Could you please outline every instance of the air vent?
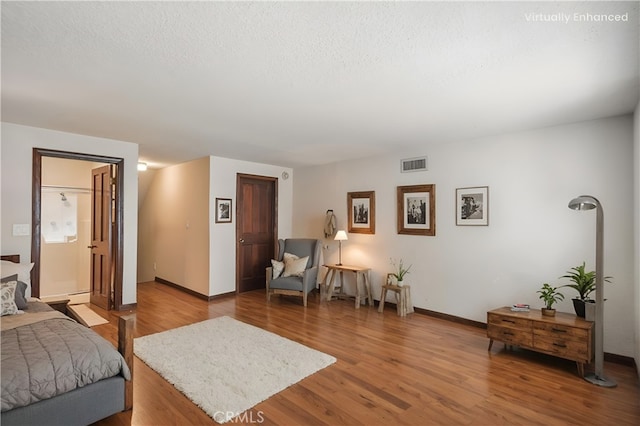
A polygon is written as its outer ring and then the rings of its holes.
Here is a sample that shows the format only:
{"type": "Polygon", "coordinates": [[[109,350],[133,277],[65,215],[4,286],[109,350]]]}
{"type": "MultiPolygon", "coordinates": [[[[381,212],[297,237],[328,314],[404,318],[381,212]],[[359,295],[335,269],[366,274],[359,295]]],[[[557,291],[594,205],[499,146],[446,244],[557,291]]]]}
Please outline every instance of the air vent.
{"type": "Polygon", "coordinates": [[[427,156],[423,157],[419,157],[406,159],[401,160],[401,172],[404,173],[411,172],[426,171],[428,170],[427,165],[427,156]]]}

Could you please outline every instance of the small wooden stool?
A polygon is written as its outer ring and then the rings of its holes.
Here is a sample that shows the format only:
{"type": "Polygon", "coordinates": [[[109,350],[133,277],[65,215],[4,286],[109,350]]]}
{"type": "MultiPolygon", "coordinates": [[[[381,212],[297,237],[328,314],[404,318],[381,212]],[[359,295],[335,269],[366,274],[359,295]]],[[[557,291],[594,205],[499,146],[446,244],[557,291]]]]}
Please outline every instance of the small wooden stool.
{"type": "Polygon", "coordinates": [[[388,290],[395,292],[397,309],[397,314],[402,317],[406,316],[409,313],[413,313],[414,311],[411,300],[410,290],[410,286],[408,285],[399,286],[390,284],[383,284],[378,311],[382,313],[384,309],[386,294],[388,290]]]}

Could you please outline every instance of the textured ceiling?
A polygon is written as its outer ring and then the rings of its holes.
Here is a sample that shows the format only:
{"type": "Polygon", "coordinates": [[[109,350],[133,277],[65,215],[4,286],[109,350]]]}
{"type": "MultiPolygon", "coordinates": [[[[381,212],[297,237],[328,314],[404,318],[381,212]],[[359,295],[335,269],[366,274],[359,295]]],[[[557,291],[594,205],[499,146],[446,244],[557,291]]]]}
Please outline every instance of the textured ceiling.
{"type": "Polygon", "coordinates": [[[384,2],[12,2],[2,1],[2,121],[139,143],[141,158],[158,167],[210,155],[295,167],[324,163],[423,146],[479,136],[622,114],[632,112],[638,100],[639,61],[638,2],[501,3],[384,2]],[[575,13],[627,14],[628,22],[577,22],[575,13]],[[564,14],[570,16],[569,22],[544,22],[539,19],[564,14]]]}

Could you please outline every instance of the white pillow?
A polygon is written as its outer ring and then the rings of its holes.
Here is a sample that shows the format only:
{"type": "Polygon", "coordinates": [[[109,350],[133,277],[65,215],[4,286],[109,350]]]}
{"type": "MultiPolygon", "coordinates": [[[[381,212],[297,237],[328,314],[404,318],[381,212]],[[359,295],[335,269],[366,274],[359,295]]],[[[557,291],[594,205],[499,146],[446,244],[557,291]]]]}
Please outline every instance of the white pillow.
{"type": "Polygon", "coordinates": [[[273,259],[271,260],[272,268],[272,279],[275,279],[280,277],[284,269],[284,262],[278,261],[273,259]]]}
{"type": "Polygon", "coordinates": [[[23,282],[30,286],[30,273],[35,263],[15,263],[8,261],[2,260],[0,263],[0,278],[4,278],[16,274],[18,275],[18,280],[23,282]]]}
{"type": "Polygon", "coordinates": [[[306,268],[308,260],[309,260],[309,256],[306,257],[294,259],[290,257],[285,259],[285,267],[282,276],[285,277],[293,276],[302,277],[306,268]]]}
{"type": "Polygon", "coordinates": [[[283,262],[285,262],[285,263],[289,260],[295,260],[300,258],[297,255],[286,252],[283,255],[283,262]]]}
{"type": "Polygon", "coordinates": [[[13,281],[6,283],[2,283],[0,287],[1,316],[9,315],[13,315],[18,313],[18,309],[15,303],[15,294],[17,282],[13,281]]]}

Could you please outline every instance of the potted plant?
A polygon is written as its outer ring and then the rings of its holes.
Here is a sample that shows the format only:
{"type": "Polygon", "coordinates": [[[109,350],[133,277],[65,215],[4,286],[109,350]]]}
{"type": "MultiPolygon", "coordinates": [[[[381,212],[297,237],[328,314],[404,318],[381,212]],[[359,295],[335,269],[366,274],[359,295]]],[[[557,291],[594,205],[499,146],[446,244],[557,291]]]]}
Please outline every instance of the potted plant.
{"type": "MultiPolygon", "coordinates": [[[[585,261],[583,264],[572,268],[564,275],[559,278],[568,278],[572,283],[561,286],[572,288],[578,292],[578,298],[574,298],[572,299],[576,315],[585,318],[585,303],[594,303],[589,296],[595,289],[595,271],[585,271],[585,261]]],[[[604,282],[611,282],[609,277],[604,277],[604,282]]]]}
{"type": "Polygon", "coordinates": [[[391,275],[396,278],[398,286],[402,286],[405,275],[408,274],[410,269],[412,265],[409,265],[409,266],[405,268],[402,259],[401,258],[396,266],[396,263],[392,258],[391,263],[394,267],[397,270],[391,275]]]}
{"type": "Polygon", "coordinates": [[[541,289],[536,293],[540,293],[539,298],[543,300],[545,304],[545,308],[542,309],[542,314],[548,316],[555,316],[556,311],[553,307],[554,304],[564,299],[564,295],[558,292],[556,287],[551,287],[548,283],[544,283],[541,289]]]}

